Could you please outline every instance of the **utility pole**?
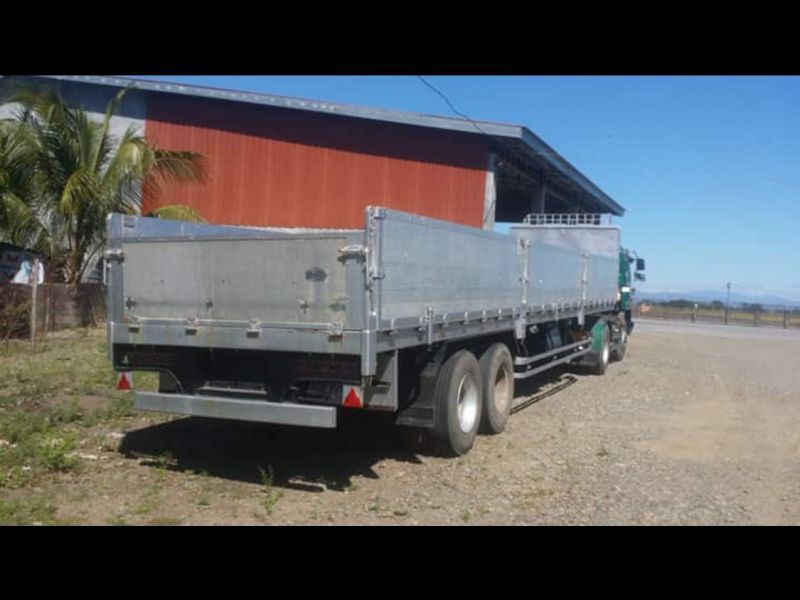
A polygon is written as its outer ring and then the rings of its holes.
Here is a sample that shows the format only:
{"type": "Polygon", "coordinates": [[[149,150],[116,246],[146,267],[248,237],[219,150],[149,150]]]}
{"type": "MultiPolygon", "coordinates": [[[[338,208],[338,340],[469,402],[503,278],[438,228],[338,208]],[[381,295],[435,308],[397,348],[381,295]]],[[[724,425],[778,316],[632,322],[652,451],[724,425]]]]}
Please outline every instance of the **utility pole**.
{"type": "Polygon", "coordinates": [[[731,282],[726,283],[727,291],[727,298],[725,310],[724,322],[727,326],[729,319],[730,298],[731,282]]]}

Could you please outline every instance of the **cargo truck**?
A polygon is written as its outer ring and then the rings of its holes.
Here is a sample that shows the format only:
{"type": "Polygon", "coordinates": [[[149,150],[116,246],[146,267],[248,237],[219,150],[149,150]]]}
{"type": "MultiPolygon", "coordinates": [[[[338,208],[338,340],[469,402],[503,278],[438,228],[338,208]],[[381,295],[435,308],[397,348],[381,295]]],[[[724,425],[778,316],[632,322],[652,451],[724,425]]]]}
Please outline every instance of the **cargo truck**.
{"type": "Polygon", "coordinates": [[[620,247],[620,229],[596,214],[533,214],[504,234],[374,206],[366,208],[364,229],[289,229],[208,225],[115,214],[109,216],[106,264],[109,357],[117,371],[158,371],[158,392],[135,392],[135,407],[141,410],[311,427],[335,428],[342,411],[369,411],[399,425],[422,431],[447,455],[462,455],[471,449],[479,431],[496,435],[506,428],[517,381],[569,362],[603,375],[611,361],[623,359],[632,325],[630,306],[632,280],[643,278],[644,261],[639,258],[631,278],[632,253],[620,247]]]}

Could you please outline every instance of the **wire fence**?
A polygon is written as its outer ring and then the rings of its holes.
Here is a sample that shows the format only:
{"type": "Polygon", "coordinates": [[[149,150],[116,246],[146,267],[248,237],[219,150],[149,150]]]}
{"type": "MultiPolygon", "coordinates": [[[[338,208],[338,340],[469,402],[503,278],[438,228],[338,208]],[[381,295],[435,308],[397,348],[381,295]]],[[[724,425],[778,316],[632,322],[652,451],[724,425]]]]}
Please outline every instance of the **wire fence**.
{"type": "Polygon", "coordinates": [[[796,309],[750,310],[736,308],[724,309],[701,307],[678,307],[665,304],[655,304],[642,301],[636,305],[634,313],[637,316],[660,319],[696,322],[710,322],[720,324],[775,327],[786,329],[800,329],[800,310],[796,309]]]}

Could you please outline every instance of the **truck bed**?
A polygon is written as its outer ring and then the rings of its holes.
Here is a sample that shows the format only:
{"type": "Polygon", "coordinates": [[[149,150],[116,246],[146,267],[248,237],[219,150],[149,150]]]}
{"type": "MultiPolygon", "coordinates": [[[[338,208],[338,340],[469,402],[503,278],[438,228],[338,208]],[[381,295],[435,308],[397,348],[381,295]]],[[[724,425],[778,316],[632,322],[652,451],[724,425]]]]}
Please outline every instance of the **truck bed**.
{"type": "Polygon", "coordinates": [[[211,348],[358,355],[362,377],[376,374],[380,353],[412,346],[511,330],[522,338],[527,325],[612,310],[616,302],[619,230],[612,227],[593,230],[594,242],[565,240],[563,235],[531,226],[518,228],[505,235],[377,207],[366,209],[364,230],[325,230],[229,227],[183,223],[135,216],[111,215],[108,221],[107,275],[110,349],[118,345],[211,348]]]}

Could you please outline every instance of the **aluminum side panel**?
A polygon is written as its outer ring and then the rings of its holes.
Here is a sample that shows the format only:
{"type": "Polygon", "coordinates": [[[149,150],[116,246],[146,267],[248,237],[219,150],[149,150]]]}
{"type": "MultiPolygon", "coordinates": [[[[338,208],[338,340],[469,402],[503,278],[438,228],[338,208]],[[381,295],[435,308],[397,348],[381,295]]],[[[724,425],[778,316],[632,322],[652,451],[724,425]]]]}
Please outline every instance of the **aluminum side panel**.
{"type": "Polygon", "coordinates": [[[455,315],[470,311],[520,306],[521,299],[519,242],[513,237],[386,210],[381,227],[379,310],[381,321],[422,316],[430,305],[436,315],[444,313],[455,315]]]}
{"type": "Polygon", "coordinates": [[[338,322],[345,326],[349,299],[346,288],[346,268],[338,258],[338,249],[346,244],[346,237],[327,239],[229,240],[183,240],[179,242],[144,242],[124,244],[125,260],[123,278],[124,294],[134,302],[132,311],[141,318],[251,319],[281,322],[338,322]]]}
{"type": "Polygon", "coordinates": [[[530,247],[529,303],[534,306],[539,305],[549,306],[554,303],[573,303],[581,299],[582,291],[581,281],[583,276],[584,260],[580,252],[572,248],[555,246],[534,240],[530,247]]]}
{"type": "Polygon", "coordinates": [[[530,240],[530,262],[529,301],[530,305],[573,304],[582,300],[584,269],[586,280],[586,302],[590,307],[593,303],[615,301],[618,287],[618,265],[620,232],[618,227],[577,226],[524,225],[512,227],[513,235],[530,240]]]}

